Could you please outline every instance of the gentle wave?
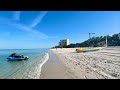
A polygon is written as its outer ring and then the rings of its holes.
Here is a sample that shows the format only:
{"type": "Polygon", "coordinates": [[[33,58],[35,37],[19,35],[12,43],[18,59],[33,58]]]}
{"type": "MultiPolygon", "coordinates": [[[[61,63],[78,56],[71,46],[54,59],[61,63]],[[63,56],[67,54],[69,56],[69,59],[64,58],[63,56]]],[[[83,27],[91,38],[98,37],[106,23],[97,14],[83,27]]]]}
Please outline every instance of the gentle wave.
{"type": "MultiPolygon", "coordinates": [[[[49,55],[45,54],[49,52],[49,50],[47,49],[37,49],[35,50],[0,50],[0,79],[5,79],[3,78],[8,79],[25,79],[29,77],[30,76],[32,76],[32,72],[35,72],[39,69],[37,69],[40,65],[42,68],[41,64],[45,61],[43,60],[49,58],[49,55]],[[14,62],[10,61],[8,62],[6,59],[7,56],[11,53],[13,52],[16,52],[20,54],[22,53],[23,54],[27,56],[29,56],[29,60],[23,61],[18,61],[14,62]]],[[[35,73],[34,77],[37,78],[35,73]]]]}
{"type": "Polygon", "coordinates": [[[42,66],[46,63],[49,58],[49,54],[47,52],[40,61],[41,62],[37,62],[39,63],[34,67],[34,71],[30,70],[30,71],[25,78],[28,79],[40,79],[41,71],[42,66]]]}

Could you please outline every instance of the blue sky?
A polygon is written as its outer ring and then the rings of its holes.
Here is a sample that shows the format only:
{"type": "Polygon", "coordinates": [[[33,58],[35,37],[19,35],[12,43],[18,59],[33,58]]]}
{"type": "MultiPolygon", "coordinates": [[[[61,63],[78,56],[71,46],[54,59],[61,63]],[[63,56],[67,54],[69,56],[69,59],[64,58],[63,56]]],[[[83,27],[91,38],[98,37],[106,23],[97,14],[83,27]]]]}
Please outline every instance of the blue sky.
{"type": "Polygon", "coordinates": [[[88,33],[93,33],[94,31],[95,35],[93,36],[110,35],[120,32],[120,12],[118,11],[0,11],[0,47],[1,49],[10,48],[48,48],[57,45],[60,39],[68,38],[70,39],[70,43],[79,43],[84,41],[88,39],[89,38],[88,33]]]}

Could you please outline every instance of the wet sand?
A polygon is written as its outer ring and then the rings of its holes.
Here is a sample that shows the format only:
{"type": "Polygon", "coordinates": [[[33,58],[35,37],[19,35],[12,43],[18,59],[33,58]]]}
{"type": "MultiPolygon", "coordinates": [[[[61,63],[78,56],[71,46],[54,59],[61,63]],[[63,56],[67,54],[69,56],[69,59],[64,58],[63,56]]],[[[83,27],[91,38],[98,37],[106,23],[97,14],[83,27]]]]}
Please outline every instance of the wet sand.
{"type": "Polygon", "coordinates": [[[43,66],[41,72],[40,79],[72,79],[77,78],[72,74],[74,73],[69,72],[69,71],[62,63],[56,55],[51,51],[50,51],[49,55],[49,59],[43,66]]]}
{"type": "Polygon", "coordinates": [[[66,48],[60,49],[59,47],[56,51],[56,49],[51,49],[51,51],[55,53],[55,55],[51,54],[54,55],[51,57],[50,55],[50,58],[44,66],[43,64],[43,69],[41,77],[42,78],[54,79],[52,78],[61,79],[67,79],[65,78],[72,79],[120,79],[120,47],[109,47],[107,48],[100,48],[100,50],[98,51],[92,52],[80,53],[76,53],[75,48],[66,48]]]}

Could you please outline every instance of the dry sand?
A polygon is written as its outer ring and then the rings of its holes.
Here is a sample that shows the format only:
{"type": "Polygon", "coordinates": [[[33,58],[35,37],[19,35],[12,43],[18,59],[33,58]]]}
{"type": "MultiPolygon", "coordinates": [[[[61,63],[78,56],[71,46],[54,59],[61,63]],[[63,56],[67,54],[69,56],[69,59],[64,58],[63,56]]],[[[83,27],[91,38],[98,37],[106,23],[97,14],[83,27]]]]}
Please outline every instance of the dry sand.
{"type": "Polygon", "coordinates": [[[60,79],[58,78],[64,79],[68,78],[73,79],[120,79],[120,47],[110,47],[106,48],[101,48],[101,50],[93,52],[80,53],[76,53],[75,48],[66,48],[60,49],[60,48],[56,50],[57,49],[51,49],[56,55],[58,58],[54,59],[53,59],[54,57],[46,63],[47,64],[42,67],[44,68],[42,72],[45,75],[41,75],[42,79],[43,77],[51,79],[52,78],[60,79]],[[54,62],[58,62],[59,64],[59,65],[56,63],[54,62]],[[54,72],[52,71],[51,71],[53,68],[54,72]],[[68,73],[64,73],[64,75],[63,72],[67,72],[68,73]],[[53,74],[56,73],[59,73],[57,74],[53,74]],[[61,73],[62,73],[62,75],[60,74],[61,73]],[[59,58],[59,60],[57,59],[59,58]],[[64,66],[64,70],[63,68],[64,66]],[[60,69],[61,67],[61,71],[60,69]],[[52,74],[50,74],[51,72],[52,74]],[[51,62],[51,65],[50,64],[51,62]],[[50,68],[51,67],[51,70],[50,68]]]}

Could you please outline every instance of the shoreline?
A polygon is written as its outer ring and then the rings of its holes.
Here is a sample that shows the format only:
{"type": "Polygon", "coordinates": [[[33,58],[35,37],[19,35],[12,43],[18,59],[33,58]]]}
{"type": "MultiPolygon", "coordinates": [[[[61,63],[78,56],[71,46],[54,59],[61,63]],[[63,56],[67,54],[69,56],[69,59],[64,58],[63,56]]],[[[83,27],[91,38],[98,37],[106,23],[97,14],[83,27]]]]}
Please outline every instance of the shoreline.
{"type": "Polygon", "coordinates": [[[69,72],[69,71],[63,64],[59,59],[55,53],[51,50],[50,50],[49,54],[49,58],[46,63],[42,66],[41,72],[40,79],[72,79],[77,78],[72,74],[74,73],[69,72]]]}
{"type": "MultiPolygon", "coordinates": [[[[99,73],[96,73],[89,68],[85,66],[87,65],[83,65],[82,63],[78,63],[75,59],[68,57],[71,56],[74,57],[71,55],[69,55],[71,53],[66,53],[63,51],[69,52],[69,49],[58,49],[58,51],[57,51],[54,49],[51,50],[59,57],[59,59],[70,72],[73,73],[77,80],[78,79],[103,79],[104,77],[103,76],[98,74],[99,73]],[[68,54],[69,56],[65,56],[68,54]]],[[[73,53],[76,53],[74,51],[75,49],[74,47],[74,50],[70,50],[74,52],[73,53]]]]}
{"type": "Polygon", "coordinates": [[[43,66],[41,74],[43,73],[41,79],[75,79],[119,79],[120,77],[120,59],[119,61],[120,55],[120,49],[119,47],[115,47],[101,48],[100,46],[100,50],[94,52],[76,53],[76,48],[65,48],[59,49],[61,48],[55,49],[50,49],[50,58],[43,66]],[[63,73],[64,72],[66,73],[63,73]],[[55,74],[56,73],[58,74],[55,74]]]}

